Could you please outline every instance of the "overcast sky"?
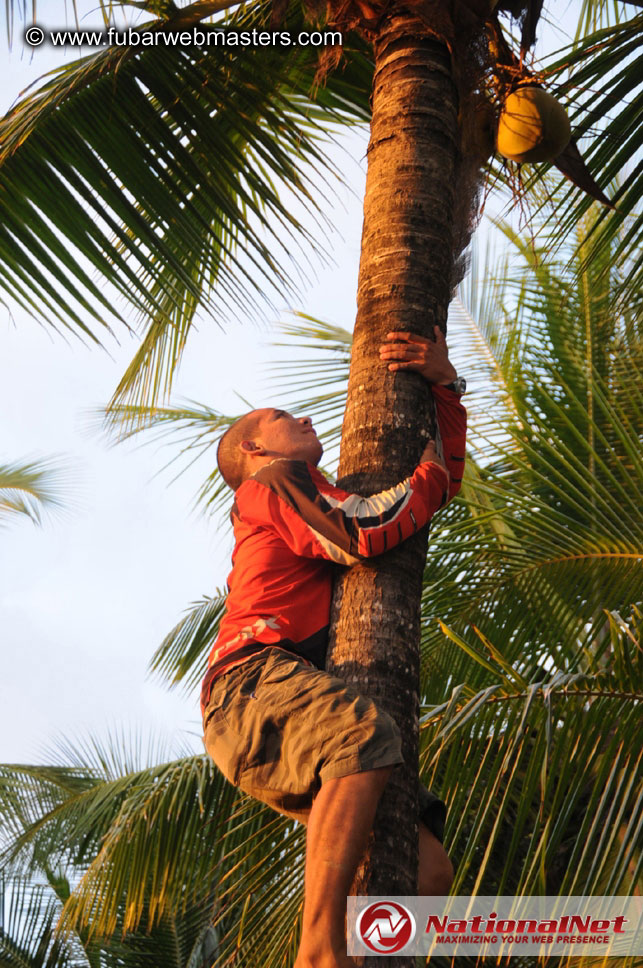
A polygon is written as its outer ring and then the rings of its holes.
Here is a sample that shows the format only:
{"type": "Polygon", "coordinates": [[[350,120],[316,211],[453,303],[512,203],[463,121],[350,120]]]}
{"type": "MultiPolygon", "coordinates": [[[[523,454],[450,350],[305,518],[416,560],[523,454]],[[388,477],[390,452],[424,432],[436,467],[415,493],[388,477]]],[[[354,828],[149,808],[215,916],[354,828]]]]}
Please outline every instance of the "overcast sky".
{"type": "MultiPolygon", "coordinates": [[[[58,738],[79,739],[120,729],[169,740],[176,736],[201,750],[198,696],[183,697],[150,680],[146,670],[151,655],[191,602],[223,585],[229,570],[230,534],[191,510],[196,488],[209,469],[204,464],[170,485],[170,473],[156,475],[168,456],[156,446],[139,447],[129,444],[114,448],[89,428],[88,412],[108,401],[137,345],[123,331],[102,350],[59,335],[15,309],[12,315],[0,306],[0,463],[56,454],[67,465],[72,479],[66,515],[47,518],[41,529],[18,519],[0,533],[0,762],[43,762],[58,738]]],[[[223,332],[206,317],[191,335],[172,400],[197,400],[224,412],[239,412],[235,390],[258,406],[273,401],[265,381],[265,362],[284,355],[268,346],[276,323],[288,320],[288,310],[301,310],[348,329],[353,327],[364,187],[366,132],[351,134],[341,161],[347,186],[339,187],[331,216],[334,263],[317,271],[317,280],[302,296],[257,326],[229,323],[223,332]]],[[[23,48],[19,30],[0,70],[0,110],[5,111],[28,84],[60,62],[60,53],[44,46],[33,53],[23,48]]],[[[37,11],[40,25],[60,26],[61,0],[46,0],[37,11]]],[[[100,27],[99,11],[84,18],[83,28],[100,27]]],[[[567,9],[572,21],[581,1],[574,0],[567,9]]]]}

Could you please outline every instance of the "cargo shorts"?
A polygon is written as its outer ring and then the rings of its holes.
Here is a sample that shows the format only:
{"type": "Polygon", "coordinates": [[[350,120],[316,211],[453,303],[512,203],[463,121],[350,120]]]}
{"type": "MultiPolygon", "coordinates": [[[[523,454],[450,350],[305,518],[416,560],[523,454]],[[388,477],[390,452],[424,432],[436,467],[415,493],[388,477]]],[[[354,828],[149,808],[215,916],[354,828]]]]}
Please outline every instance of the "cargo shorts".
{"type": "MultiPolygon", "coordinates": [[[[342,680],[314,667],[292,653],[279,648],[268,648],[215,679],[204,715],[204,741],[207,752],[224,775],[232,784],[281,813],[306,823],[315,796],[324,781],[334,778],[403,763],[400,732],[392,718],[342,680]]],[[[446,810],[443,802],[420,784],[420,818],[441,841],[446,810]]]]}

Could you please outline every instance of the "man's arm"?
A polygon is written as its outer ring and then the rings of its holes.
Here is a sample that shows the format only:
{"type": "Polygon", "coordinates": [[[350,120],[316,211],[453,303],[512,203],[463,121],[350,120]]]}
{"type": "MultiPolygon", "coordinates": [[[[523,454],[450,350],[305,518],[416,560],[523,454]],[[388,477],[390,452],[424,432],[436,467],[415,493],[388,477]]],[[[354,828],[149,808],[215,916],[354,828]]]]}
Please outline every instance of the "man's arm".
{"type": "Polygon", "coordinates": [[[436,414],[443,454],[437,453],[434,441],[429,441],[420,461],[431,460],[440,462],[448,471],[450,480],[448,496],[449,501],[460,489],[464,468],[466,433],[466,411],[461,402],[460,397],[446,386],[456,380],[457,373],[449,359],[446,338],[439,327],[434,326],[435,339],[431,340],[408,331],[394,331],[387,334],[388,342],[380,345],[380,359],[388,364],[388,369],[393,371],[410,370],[417,372],[431,384],[436,408],[436,414]]]}
{"type": "Polygon", "coordinates": [[[323,558],[345,565],[353,564],[361,558],[371,557],[390,549],[413,534],[430,520],[433,515],[448,499],[449,480],[446,469],[438,461],[421,463],[410,477],[391,488],[368,497],[348,493],[330,485],[316,468],[300,460],[278,459],[258,471],[237,492],[236,512],[242,520],[255,527],[265,527],[276,532],[295,554],[304,557],[323,558]]]}
{"type": "Polygon", "coordinates": [[[437,422],[440,434],[443,461],[449,474],[449,481],[448,500],[452,499],[460,489],[463,476],[465,461],[467,416],[459,395],[443,385],[434,384],[432,389],[436,410],[437,422]]]}
{"type": "Polygon", "coordinates": [[[238,514],[250,523],[275,530],[295,554],[305,557],[320,557],[347,565],[390,549],[416,532],[460,489],[464,461],[466,414],[457,394],[444,386],[457,375],[449,361],[445,337],[438,331],[435,343],[411,333],[390,333],[394,343],[385,344],[380,351],[381,360],[392,360],[389,369],[414,369],[432,383],[444,455],[437,454],[435,442],[429,440],[413,474],[394,487],[369,497],[352,494],[330,486],[317,469],[303,461],[280,459],[265,466],[244,484],[238,496],[238,514]]]}

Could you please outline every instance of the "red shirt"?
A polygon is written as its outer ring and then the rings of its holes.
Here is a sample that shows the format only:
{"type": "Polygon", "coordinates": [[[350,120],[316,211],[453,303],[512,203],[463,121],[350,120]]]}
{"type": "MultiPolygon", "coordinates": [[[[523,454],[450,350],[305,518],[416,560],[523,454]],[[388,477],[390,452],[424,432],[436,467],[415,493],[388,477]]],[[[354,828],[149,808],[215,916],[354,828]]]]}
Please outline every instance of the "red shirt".
{"type": "Polygon", "coordinates": [[[270,646],[277,646],[297,654],[323,669],[327,644],[334,563],[347,566],[390,549],[425,525],[435,512],[459,491],[464,463],[466,427],[466,413],[458,395],[440,385],[433,388],[444,458],[450,475],[438,464],[423,461],[411,476],[393,488],[365,498],[332,486],[315,466],[303,461],[280,458],[261,468],[237,489],[231,515],[235,537],[225,614],[210,655],[201,695],[202,712],[207,704],[213,679],[227,670],[270,646]]]}

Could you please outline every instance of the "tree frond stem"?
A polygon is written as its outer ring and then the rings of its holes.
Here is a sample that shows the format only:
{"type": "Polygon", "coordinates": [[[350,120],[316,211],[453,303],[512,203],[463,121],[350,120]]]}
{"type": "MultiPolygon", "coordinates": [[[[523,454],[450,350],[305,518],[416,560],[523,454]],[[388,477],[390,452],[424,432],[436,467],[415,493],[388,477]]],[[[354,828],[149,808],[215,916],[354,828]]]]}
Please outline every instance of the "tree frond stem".
{"type": "MultiPolygon", "coordinates": [[[[617,692],[593,690],[572,690],[565,686],[562,691],[552,697],[566,699],[574,697],[619,699],[625,701],[638,702],[643,701],[643,693],[617,692]]],[[[495,704],[517,700],[525,700],[526,692],[519,692],[484,698],[480,708],[495,704]]],[[[434,722],[439,721],[441,714],[432,718],[429,712],[421,722],[421,729],[434,722]]],[[[459,712],[467,707],[470,701],[453,705],[450,710],[455,713],[459,712]]]]}
{"type": "Polygon", "coordinates": [[[564,563],[576,560],[614,559],[643,560],[643,553],[600,552],[593,553],[573,554],[563,556],[558,558],[553,558],[540,561],[526,567],[521,573],[522,573],[549,565],[564,563]]]}

